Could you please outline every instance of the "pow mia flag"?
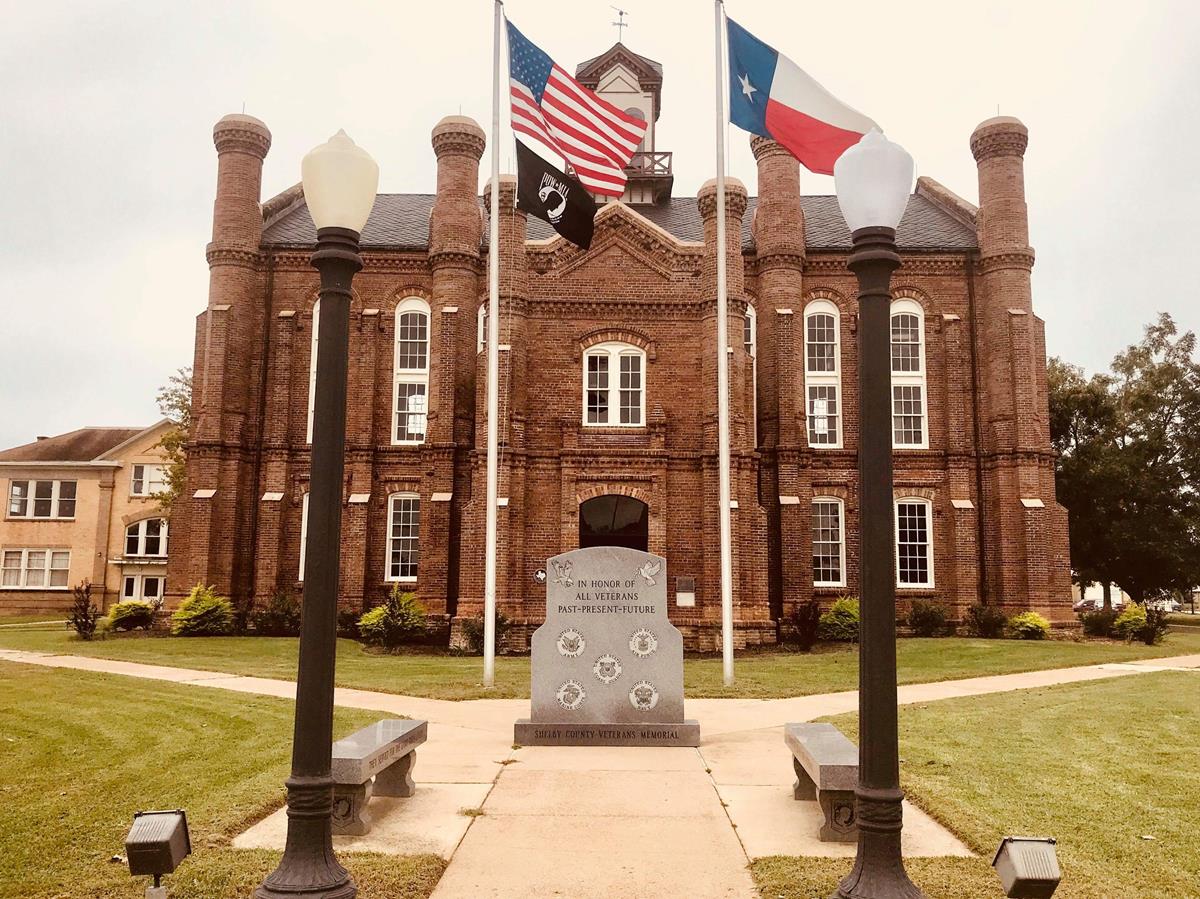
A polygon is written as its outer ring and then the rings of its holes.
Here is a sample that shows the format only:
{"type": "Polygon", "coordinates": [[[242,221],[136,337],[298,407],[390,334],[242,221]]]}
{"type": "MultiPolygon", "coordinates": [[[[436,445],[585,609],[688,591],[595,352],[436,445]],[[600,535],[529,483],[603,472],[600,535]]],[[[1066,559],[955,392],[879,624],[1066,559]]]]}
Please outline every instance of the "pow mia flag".
{"type": "Polygon", "coordinates": [[[563,237],[585,250],[589,248],[593,236],[596,205],[586,188],[576,179],[559,170],[517,140],[516,144],[518,176],[517,207],[547,222],[563,237]]]}

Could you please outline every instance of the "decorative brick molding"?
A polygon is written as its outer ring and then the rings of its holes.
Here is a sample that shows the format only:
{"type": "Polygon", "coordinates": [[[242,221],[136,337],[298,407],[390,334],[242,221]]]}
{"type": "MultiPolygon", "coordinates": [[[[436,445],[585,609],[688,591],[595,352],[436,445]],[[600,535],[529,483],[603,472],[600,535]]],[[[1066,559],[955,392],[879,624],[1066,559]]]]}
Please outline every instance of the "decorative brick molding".
{"type": "Polygon", "coordinates": [[[654,362],[656,358],[656,346],[654,341],[642,333],[629,328],[599,328],[580,336],[577,340],[577,346],[574,358],[578,360],[582,360],[582,355],[591,347],[601,343],[614,342],[626,343],[642,349],[646,354],[648,361],[654,362]]]}
{"type": "Polygon", "coordinates": [[[1018,120],[1011,117],[999,116],[985,121],[977,127],[970,140],[971,151],[977,163],[999,156],[1023,156],[1028,144],[1028,129],[1018,120]]]}

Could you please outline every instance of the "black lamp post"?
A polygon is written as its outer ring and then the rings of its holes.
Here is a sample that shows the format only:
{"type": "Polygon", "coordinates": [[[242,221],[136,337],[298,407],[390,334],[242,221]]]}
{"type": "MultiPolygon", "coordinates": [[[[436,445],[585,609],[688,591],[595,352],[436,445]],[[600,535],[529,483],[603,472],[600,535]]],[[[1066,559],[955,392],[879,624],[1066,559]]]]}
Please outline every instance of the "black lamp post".
{"type": "Polygon", "coordinates": [[[347,871],[338,862],[332,847],[333,781],[331,771],[337,600],[340,565],[340,534],[344,456],[351,280],[363,264],[358,254],[360,233],[375,201],[379,166],[342,131],[307,155],[301,163],[306,203],[317,227],[318,246],[311,260],[321,279],[312,437],[311,477],[306,541],[303,600],[291,776],[287,781],[288,828],[285,850],[279,866],[254,892],[255,899],[353,899],[358,893],[347,871]]]}
{"type": "Polygon", "coordinates": [[[913,160],[903,149],[873,130],[839,158],[835,166],[837,196],[844,217],[851,230],[853,246],[848,265],[859,280],[859,489],[860,589],[859,777],[856,789],[857,854],[853,869],[840,884],[834,899],[923,899],[923,894],[909,879],[904,868],[901,851],[903,793],[899,786],[899,764],[896,655],[890,327],[891,274],[900,264],[894,234],[906,206],[913,176],[913,160]]]}

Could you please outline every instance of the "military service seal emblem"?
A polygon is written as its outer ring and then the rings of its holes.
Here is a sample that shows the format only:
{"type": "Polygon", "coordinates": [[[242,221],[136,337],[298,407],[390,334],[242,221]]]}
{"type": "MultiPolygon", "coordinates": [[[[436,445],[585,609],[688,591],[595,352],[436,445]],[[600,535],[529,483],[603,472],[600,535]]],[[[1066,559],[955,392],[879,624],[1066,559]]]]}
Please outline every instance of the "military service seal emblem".
{"type": "Polygon", "coordinates": [[[629,649],[641,658],[645,658],[654,653],[658,646],[658,641],[656,636],[649,630],[642,628],[635,632],[630,639],[629,644],[629,649]]]}
{"type": "Polygon", "coordinates": [[[560,654],[567,657],[576,658],[582,654],[586,646],[586,642],[582,634],[573,628],[562,631],[557,641],[557,647],[560,654]]]}
{"type": "Polygon", "coordinates": [[[632,707],[640,711],[650,711],[657,705],[659,694],[656,688],[650,682],[643,680],[635,684],[630,691],[629,696],[632,707]]]}
{"type": "Polygon", "coordinates": [[[593,668],[593,672],[598,680],[605,684],[613,683],[622,673],[622,667],[618,659],[611,655],[606,654],[598,658],[593,668]]]}
{"type": "Polygon", "coordinates": [[[573,680],[569,680],[560,686],[556,692],[557,701],[563,708],[573,711],[579,708],[586,698],[586,693],[582,685],[573,680]]]}

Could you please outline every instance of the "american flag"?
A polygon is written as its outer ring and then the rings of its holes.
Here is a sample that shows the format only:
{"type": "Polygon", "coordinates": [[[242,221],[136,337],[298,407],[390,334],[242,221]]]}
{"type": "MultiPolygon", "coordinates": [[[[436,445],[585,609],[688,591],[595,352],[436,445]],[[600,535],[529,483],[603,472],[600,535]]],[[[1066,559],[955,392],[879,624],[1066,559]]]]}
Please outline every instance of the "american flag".
{"type": "Polygon", "coordinates": [[[519,31],[512,23],[508,23],[512,128],[542,142],[557,152],[570,164],[579,180],[592,192],[617,197],[623,195],[626,179],[624,170],[637,150],[648,124],[620,110],[581,85],[519,31]]]}

